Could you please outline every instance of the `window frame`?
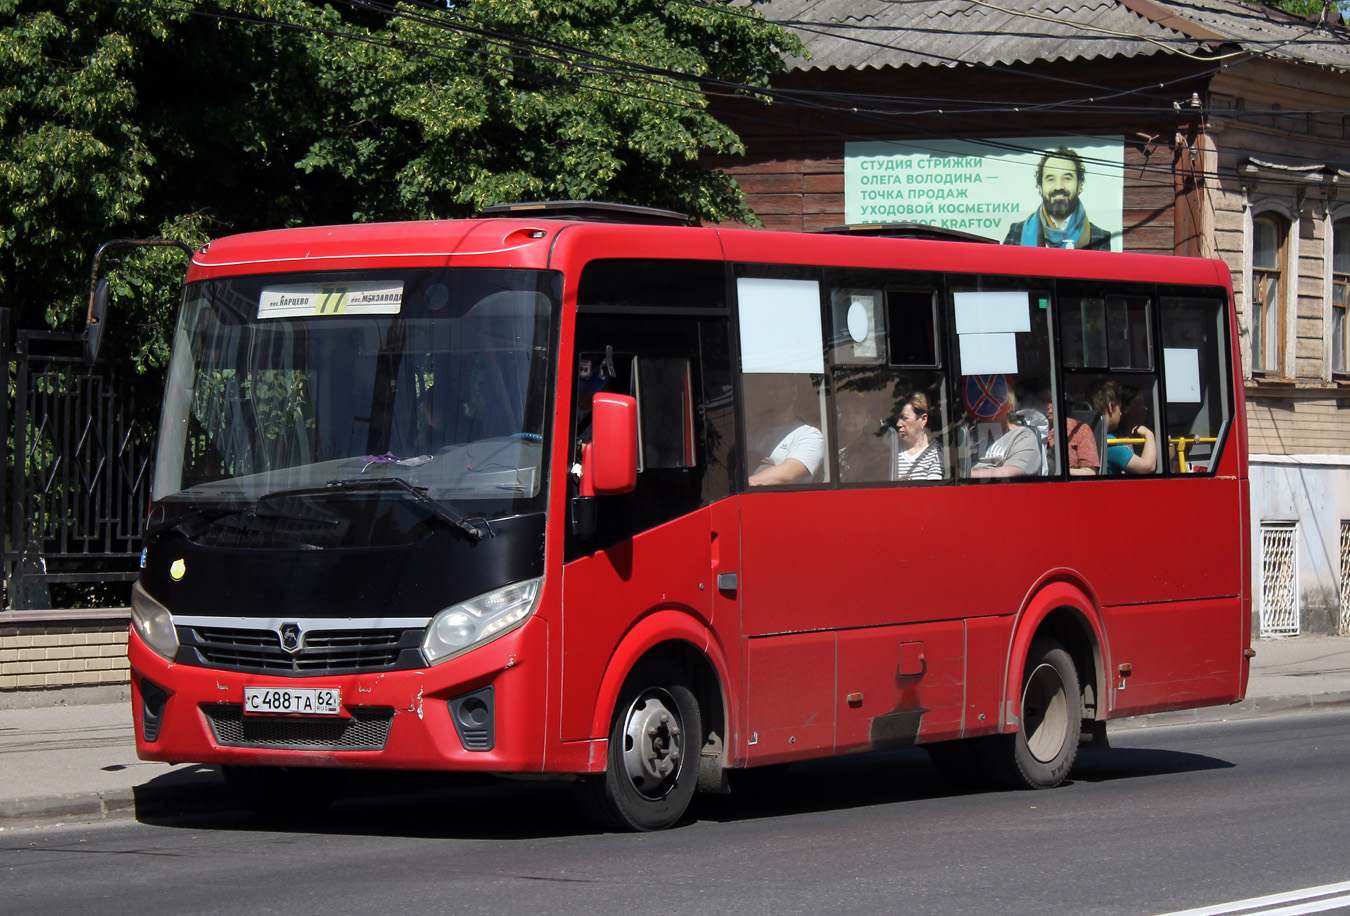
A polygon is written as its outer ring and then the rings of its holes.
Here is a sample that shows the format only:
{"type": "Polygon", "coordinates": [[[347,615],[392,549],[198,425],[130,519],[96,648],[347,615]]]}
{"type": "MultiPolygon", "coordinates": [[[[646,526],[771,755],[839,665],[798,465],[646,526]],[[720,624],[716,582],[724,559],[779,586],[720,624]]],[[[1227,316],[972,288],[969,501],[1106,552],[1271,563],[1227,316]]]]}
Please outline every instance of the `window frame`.
{"type": "Polygon", "coordinates": [[[1288,359],[1291,259],[1292,243],[1296,226],[1295,220],[1279,208],[1267,207],[1252,213],[1248,238],[1248,266],[1245,296],[1248,322],[1248,340],[1245,352],[1249,376],[1253,381],[1290,379],[1288,359]],[[1257,249],[1258,225],[1262,221],[1275,225],[1277,236],[1273,266],[1257,265],[1257,249]],[[1273,279],[1278,283],[1277,300],[1270,306],[1264,295],[1258,296],[1258,290],[1264,290],[1265,281],[1273,279]],[[1272,306],[1275,310],[1275,340],[1271,341],[1267,332],[1272,306]],[[1259,309],[1258,300],[1264,304],[1259,309]]]}
{"type": "Polygon", "coordinates": [[[1343,209],[1329,220],[1326,309],[1324,320],[1326,324],[1324,357],[1328,365],[1323,378],[1350,380],[1350,210],[1343,209]],[[1345,246],[1345,270],[1337,270],[1337,241],[1342,241],[1345,246]]]}

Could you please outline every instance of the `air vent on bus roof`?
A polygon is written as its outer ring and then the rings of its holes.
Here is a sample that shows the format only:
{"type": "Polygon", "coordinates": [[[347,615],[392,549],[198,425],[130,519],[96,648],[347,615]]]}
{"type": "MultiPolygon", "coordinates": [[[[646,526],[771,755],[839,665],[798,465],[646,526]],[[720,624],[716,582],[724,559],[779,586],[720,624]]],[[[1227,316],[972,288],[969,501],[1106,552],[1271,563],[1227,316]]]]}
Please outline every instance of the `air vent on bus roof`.
{"type": "Polygon", "coordinates": [[[822,234],[834,234],[881,237],[986,243],[995,244],[996,240],[981,236],[956,230],[912,222],[849,224],[833,226],[818,231],[822,234]]]}
{"type": "Polygon", "coordinates": [[[689,225],[689,218],[686,214],[663,209],[597,201],[567,200],[563,201],[546,201],[500,204],[483,208],[480,215],[484,217],[519,217],[536,216],[544,218],[655,225],[689,225]]]}

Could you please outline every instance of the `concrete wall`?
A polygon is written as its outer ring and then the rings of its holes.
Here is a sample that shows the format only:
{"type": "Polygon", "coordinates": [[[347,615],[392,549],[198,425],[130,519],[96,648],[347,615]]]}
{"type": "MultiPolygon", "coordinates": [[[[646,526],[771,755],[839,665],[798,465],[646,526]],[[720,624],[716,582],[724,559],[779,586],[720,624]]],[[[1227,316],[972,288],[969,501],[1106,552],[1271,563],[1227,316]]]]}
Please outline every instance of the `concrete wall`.
{"type": "Polygon", "coordinates": [[[1253,455],[1250,461],[1253,559],[1254,633],[1261,633],[1261,526],[1263,522],[1297,523],[1298,613],[1300,633],[1325,635],[1342,633],[1344,618],[1340,595],[1341,585],[1340,526],[1343,519],[1350,519],[1350,456],[1287,456],[1253,455]]]}

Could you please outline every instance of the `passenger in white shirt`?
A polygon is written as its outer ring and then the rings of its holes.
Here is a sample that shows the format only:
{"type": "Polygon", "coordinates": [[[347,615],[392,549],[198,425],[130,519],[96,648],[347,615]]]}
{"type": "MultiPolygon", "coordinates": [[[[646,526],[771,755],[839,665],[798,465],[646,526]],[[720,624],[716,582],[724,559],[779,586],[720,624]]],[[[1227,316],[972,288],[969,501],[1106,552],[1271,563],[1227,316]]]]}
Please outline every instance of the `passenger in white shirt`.
{"type": "Polygon", "coordinates": [[[749,478],[750,486],[762,486],[810,482],[822,466],[825,449],[824,438],[819,429],[798,418],[797,397],[803,381],[809,382],[809,376],[785,374],[746,375],[745,382],[749,435],[748,449],[750,461],[756,466],[749,478]]]}

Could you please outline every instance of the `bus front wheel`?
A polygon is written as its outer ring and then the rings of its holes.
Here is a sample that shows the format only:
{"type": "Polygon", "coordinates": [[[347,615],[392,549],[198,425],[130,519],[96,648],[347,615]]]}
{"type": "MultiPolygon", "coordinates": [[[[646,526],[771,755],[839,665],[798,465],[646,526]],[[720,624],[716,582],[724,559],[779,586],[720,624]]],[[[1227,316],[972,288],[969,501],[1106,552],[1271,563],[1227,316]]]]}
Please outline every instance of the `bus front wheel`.
{"type": "Polygon", "coordinates": [[[650,660],[637,666],[624,684],[609,735],[606,772],[585,777],[579,784],[580,801],[587,814],[603,825],[636,831],[660,830],[674,825],[685,813],[697,786],[702,727],[698,702],[676,666],[661,660],[650,660]]]}
{"type": "Polygon", "coordinates": [[[987,760],[997,777],[1015,788],[1045,789],[1060,785],[1066,778],[1076,755],[1081,729],[1082,701],[1077,671],[1069,654],[1057,641],[1039,638],[1032,644],[1024,671],[1020,707],[1020,728],[1017,733],[992,739],[987,760]]]}

